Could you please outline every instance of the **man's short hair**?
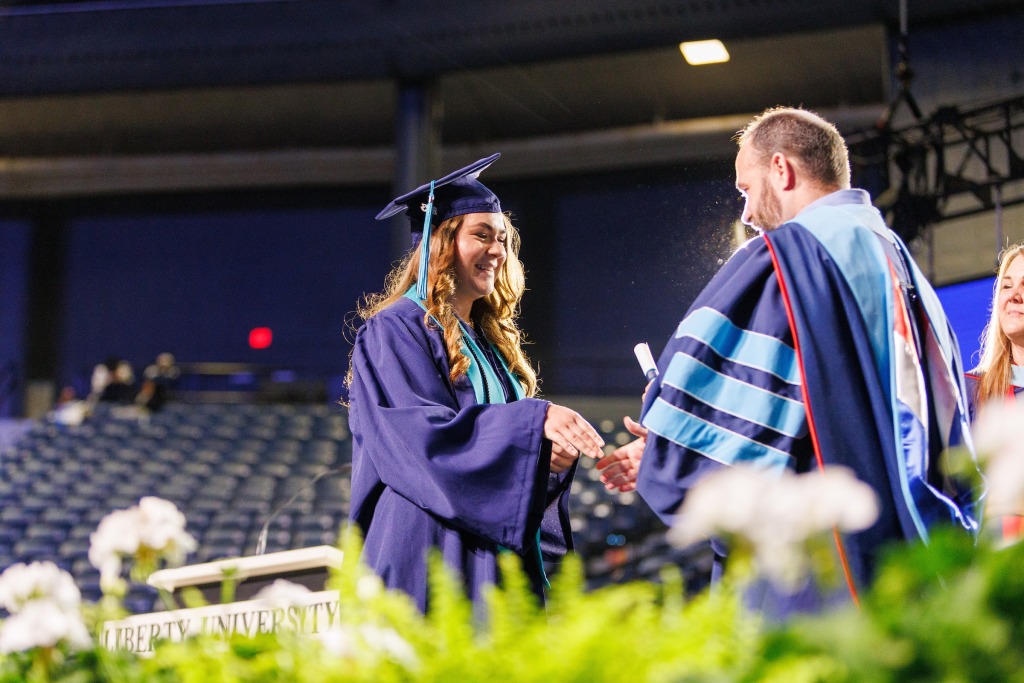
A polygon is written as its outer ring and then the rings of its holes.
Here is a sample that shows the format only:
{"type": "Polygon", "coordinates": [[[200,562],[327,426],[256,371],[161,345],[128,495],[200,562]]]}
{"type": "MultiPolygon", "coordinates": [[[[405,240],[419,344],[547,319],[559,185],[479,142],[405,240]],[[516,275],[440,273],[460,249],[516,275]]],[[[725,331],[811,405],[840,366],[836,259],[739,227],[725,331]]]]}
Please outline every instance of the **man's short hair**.
{"type": "Polygon", "coordinates": [[[811,179],[824,186],[845,189],[850,187],[850,168],[848,152],[845,142],[835,126],[810,111],[787,107],[770,108],[755,118],[734,137],[740,146],[750,145],[760,162],[767,165],[774,153],[780,152],[791,158],[799,160],[811,179]]]}

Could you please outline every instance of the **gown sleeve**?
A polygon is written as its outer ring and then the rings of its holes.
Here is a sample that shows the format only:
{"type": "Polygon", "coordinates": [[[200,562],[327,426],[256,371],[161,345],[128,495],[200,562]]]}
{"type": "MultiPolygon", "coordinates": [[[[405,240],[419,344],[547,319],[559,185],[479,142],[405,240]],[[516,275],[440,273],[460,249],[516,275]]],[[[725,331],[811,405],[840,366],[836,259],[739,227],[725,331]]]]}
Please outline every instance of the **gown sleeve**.
{"type": "Polygon", "coordinates": [[[650,432],[638,475],[638,492],[662,519],[669,522],[690,488],[707,473],[722,466],[744,465],[771,476],[785,468],[800,469],[811,452],[801,388],[801,377],[787,317],[769,253],[760,239],[753,240],[736,253],[698,297],[667,344],[658,364],[660,373],[648,391],[641,419],[650,432]]]}
{"type": "Polygon", "coordinates": [[[369,319],[357,336],[353,353],[353,379],[350,394],[353,446],[363,456],[354,468],[371,466],[382,484],[444,523],[520,553],[536,544],[537,530],[548,502],[548,458],[544,458],[543,425],[549,403],[536,399],[524,399],[507,404],[459,405],[459,394],[447,377],[448,365],[442,344],[432,343],[422,322],[384,313],[369,319]]]}

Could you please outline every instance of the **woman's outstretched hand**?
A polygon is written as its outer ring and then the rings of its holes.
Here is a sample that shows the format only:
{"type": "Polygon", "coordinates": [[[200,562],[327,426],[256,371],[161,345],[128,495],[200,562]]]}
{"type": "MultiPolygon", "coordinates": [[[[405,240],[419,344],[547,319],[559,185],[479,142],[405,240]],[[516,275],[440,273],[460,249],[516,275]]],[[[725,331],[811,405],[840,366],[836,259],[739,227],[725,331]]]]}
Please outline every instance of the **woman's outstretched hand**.
{"type": "Polygon", "coordinates": [[[549,404],[543,428],[543,436],[552,441],[551,468],[552,473],[560,473],[569,468],[581,454],[596,459],[602,458],[604,441],[594,428],[578,413],[566,407],[555,404],[549,404]]]}

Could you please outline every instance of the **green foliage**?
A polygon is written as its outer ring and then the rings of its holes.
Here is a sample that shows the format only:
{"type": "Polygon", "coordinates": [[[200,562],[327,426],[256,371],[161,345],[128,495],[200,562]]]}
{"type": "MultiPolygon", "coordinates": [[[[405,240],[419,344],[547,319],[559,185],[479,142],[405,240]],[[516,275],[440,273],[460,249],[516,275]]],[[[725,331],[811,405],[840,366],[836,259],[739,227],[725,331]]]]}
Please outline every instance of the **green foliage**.
{"type": "MultiPolygon", "coordinates": [[[[431,610],[424,617],[405,594],[383,590],[378,579],[357,560],[361,551],[358,535],[348,531],[340,540],[346,559],[330,584],[342,597],[341,629],[319,637],[283,632],[254,638],[209,636],[158,644],[150,659],[97,648],[77,653],[54,647],[0,657],[0,683],[15,681],[205,683],[305,682],[508,681],[520,683],[560,681],[650,681],[656,683],[735,681],[795,682],[1024,681],[1024,571],[1024,545],[997,549],[961,534],[937,534],[928,546],[899,547],[886,557],[874,587],[863,595],[860,605],[770,628],[741,607],[741,587],[725,583],[690,600],[684,599],[682,578],[676,568],[666,567],[658,583],[638,582],[586,592],[581,560],[569,555],[553,580],[546,607],[539,605],[513,553],[500,557],[503,585],[490,590],[475,611],[460,582],[435,554],[430,559],[431,610]]],[[[97,627],[102,619],[121,615],[108,604],[91,606],[85,621],[97,627]]]]}
{"type": "Polygon", "coordinates": [[[677,572],[663,584],[633,583],[585,593],[582,566],[578,558],[569,556],[554,582],[547,610],[538,605],[513,554],[500,558],[504,586],[492,589],[486,599],[486,617],[472,629],[472,608],[460,584],[436,557],[432,561],[432,611],[425,621],[435,647],[420,651],[422,658],[416,681],[590,681],[647,680],[652,681],[727,680],[758,643],[755,620],[740,609],[737,596],[727,588],[699,598],[689,605],[682,605],[682,582],[677,572]]]}
{"type": "Polygon", "coordinates": [[[0,683],[97,683],[101,682],[122,683],[138,683],[145,680],[139,676],[138,661],[134,656],[123,652],[110,652],[99,647],[82,652],[70,652],[64,647],[38,648],[31,651],[0,656],[0,683]]]}
{"type": "Polygon", "coordinates": [[[852,607],[831,614],[795,621],[765,636],[757,666],[748,680],[784,680],[783,671],[792,673],[791,681],[1024,681],[1024,642],[1020,637],[1024,623],[1024,581],[1018,576],[1024,552],[1020,544],[1001,551],[984,544],[976,546],[968,535],[951,531],[935,534],[929,544],[895,549],[887,556],[874,586],[864,597],[860,611],[852,607]]]}

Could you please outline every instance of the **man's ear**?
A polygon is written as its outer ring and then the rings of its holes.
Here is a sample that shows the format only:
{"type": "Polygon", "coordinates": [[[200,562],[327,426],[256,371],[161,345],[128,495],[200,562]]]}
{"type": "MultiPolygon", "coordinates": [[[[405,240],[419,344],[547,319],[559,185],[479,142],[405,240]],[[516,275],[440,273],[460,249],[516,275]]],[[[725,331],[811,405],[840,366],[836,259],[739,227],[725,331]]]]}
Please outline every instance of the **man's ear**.
{"type": "Polygon", "coordinates": [[[793,163],[781,152],[777,152],[773,154],[769,164],[769,176],[778,189],[785,191],[791,190],[795,187],[796,181],[796,173],[793,163]]]}

